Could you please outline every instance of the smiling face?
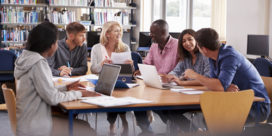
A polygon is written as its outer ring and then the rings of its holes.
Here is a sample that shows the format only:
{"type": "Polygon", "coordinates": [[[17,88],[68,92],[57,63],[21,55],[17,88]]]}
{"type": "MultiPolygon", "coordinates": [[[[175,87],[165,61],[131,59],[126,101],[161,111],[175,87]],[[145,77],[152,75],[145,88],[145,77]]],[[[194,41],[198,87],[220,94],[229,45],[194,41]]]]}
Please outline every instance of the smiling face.
{"type": "Polygon", "coordinates": [[[196,46],[196,42],[193,36],[189,34],[185,34],[183,37],[182,41],[182,45],[184,48],[185,49],[189,52],[193,52],[195,50],[196,46]]]}
{"type": "Polygon", "coordinates": [[[113,42],[118,43],[119,41],[122,37],[122,32],[120,27],[116,25],[114,25],[111,30],[107,32],[106,36],[109,42],[113,42]]]}
{"type": "Polygon", "coordinates": [[[86,38],[86,36],[85,38],[86,34],[85,31],[81,31],[83,32],[80,32],[76,34],[71,34],[73,35],[73,39],[72,37],[73,41],[72,39],[73,43],[78,46],[82,46],[86,38]]]}

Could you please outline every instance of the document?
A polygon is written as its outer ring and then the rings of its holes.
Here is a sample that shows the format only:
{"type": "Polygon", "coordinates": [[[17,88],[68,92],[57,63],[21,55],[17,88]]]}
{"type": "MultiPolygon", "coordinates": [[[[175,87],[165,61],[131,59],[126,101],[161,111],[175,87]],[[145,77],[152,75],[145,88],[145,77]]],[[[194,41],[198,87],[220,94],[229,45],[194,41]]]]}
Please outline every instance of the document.
{"type": "Polygon", "coordinates": [[[200,94],[204,93],[204,91],[198,90],[192,88],[188,88],[176,89],[172,88],[171,91],[176,92],[187,94],[192,94],[190,95],[195,94],[200,94]]]}
{"type": "Polygon", "coordinates": [[[119,106],[135,104],[147,103],[151,103],[151,101],[144,100],[131,97],[124,97],[118,98],[110,96],[108,96],[102,95],[104,96],[93,97],[89,97],[86,99],[82,98],[80,99],[84,99],[80,102],[92,104],[104,107],[110,107],[119,106]]]}
{"type": "Polygon", "coordinates": [[[79,78],[81,82],[86,81],[88,81],[88,79],[93,79],[97,80],[98,78],[98,76],[94,74],[87,74],[89,75],[80,76],[79,78]]]}
{"type": "Polygon", "coordinates": [[[120,53],[112,52],[111,59],[113,64],[124,64],[126,60],[131,59],[131,52],[124,52],[120,53]]]}

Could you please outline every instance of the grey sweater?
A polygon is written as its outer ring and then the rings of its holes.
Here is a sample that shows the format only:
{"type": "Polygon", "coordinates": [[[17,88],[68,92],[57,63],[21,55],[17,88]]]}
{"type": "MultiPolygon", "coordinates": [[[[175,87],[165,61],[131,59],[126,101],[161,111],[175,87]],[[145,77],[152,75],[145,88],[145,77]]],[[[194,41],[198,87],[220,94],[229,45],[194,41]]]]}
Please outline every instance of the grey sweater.
{"type": "Polygon", "coordinates": [[[14,76],[17,81],[16,86],[16,107],[17,127],[16,132],[18,136],[50,136],[52,128],[51,105],[56,105],[61,102],[74,100],[79,98],[83,95],[78,91],[72,91],[66,92],[66,87],[63,87],[59,90],[55,88],[52,80],[52,76],[51,71],[46,59],[38,53],[26,50],[24,50],[22,54],[18,57],[15,63],[15,69],[14,76]]]}
{"type": "Polygon", "coordinates": [[[48,62],[52,71],[53,76],[59,76],[60,74],[60,70],[59,72],[58,68],[64,65],[67,66],[68,61],[70,65],[73,68],[71,73],[73,76],[78,75],[85,75],[87,71],[87,46],[85,45],[81,46],[77,46],[72,50],[70,51],[67,44],[66,43],[66,38],[63,39],[58,41],[58,48],[54,55],[52,57],[48,58],[48,62]]]}

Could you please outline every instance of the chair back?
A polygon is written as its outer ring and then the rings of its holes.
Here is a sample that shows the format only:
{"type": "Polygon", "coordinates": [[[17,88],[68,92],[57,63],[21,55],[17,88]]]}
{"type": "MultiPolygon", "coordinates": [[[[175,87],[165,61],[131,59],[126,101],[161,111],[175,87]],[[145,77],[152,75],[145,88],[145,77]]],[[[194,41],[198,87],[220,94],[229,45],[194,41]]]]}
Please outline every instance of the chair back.
{"type": "Polygon", "coordinates": [[[248,90],[247,90],[236,92],[206,92],[200,96],[200,105],[207,125],[209,133],[213,135],[224,134],[222,135],[231,134],[240,134],[242,131],[252,105],[254,97],[254,93],[252,89],[248,90]]]}
{"type": "MultiPolygon", "coordinates": [[[[272,77],[268,77],[262,76],[261,77],[264,83],[266,89],[269,97],[271,102],[272,100],[272,77]]],[[[271,111],[272,109],[272,104],[271,106],[271,111]]]]}
{"type": "Polygon", "coordinates": [[[8,88],[7,87],[4,83],[2,86],[2,88],[6,104],[8,110],[8,114],[12,130],[14,134],[15,136],[16,134],[16,121],[17,123],[16,118],[16,100],[13,90],[8,88]]]}
{"type": "Polygon", "coordinates": [[[272,75],[272,63],[268,60],[264,58],[258,58],[253,61],[253,65],[254,65],[261,76],[271,77],[272,75]]]}
{"type": "Polygon", "coordinates": [[[0,50],[0,65],[1,63],[0,68],[0,82],[9,81],[13,81],[14,79],[13,73],[14,69],[14,63],[17,57],[16,54],[10,51],[6,50],[0,50]]]}
{"type": "Polygon", "coordinates": [[[132,59],[134,64],[135,71],[138,70],[139,70],[138,63],[142,63],[142,59],[139,53],[135,52],[131,52],[132,59]]]}

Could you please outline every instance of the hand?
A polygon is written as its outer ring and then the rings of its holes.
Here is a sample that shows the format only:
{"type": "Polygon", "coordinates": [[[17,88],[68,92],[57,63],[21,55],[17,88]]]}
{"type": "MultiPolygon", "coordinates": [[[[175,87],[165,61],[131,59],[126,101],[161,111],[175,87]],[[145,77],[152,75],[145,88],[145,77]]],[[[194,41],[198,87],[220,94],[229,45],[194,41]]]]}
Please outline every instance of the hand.
{"type": "Polygon", "coordinates": [[[60,67],[59,66],[58,70],[61,71],[64,69],[68,68],[68,67],[64,65],[60,67]]]}
{"type": "Polygon", "coordinates": [[[68,76],[68,78],[71,73],[72,69],[67,67],[63,69],[62,69],[60,73],[60,75],[61,77],[66,76],[68,76]]]}
{"type": "Polygon", "coordinates": [[[107,59],[107,58],[101,62],[101,65],[102,67],[105,63],[110,64],[112,63],[112,60],[111,59],[107,59]]]}
{"type": "Polygon", "coordinates": [[[133,65],[133,60],[129,59],[127,60],[123,63],[133,65]]]}
{"type": "Polygon", "coordinates": [[[80,83],[79,84],[79,80],[77,81],[76,81],[66,85],[67,90],[84,90],[81,88],[87,88],[85,86],[80,83]]]}
{"type": "Polygon", "coordinates": [[[78,90],[82,93],[82,97],[91,97],[100,96],[102,95],[98,93],[85,90],[78,90]]]}
{"type": "Polygon", "coordinates": [[[226,91],[229,92],[238,92],[240,90],[238,86],[234,84],[231,84],[227,89],[226,91]]]}
{"type": "Polygon", "coordinates": [[[187,79],[196,79],[199,74],[195,72],[193,71],[195,70],[190,69],[186,69],[184,73],[184,78],[187,79]]]}
{"type": "Polygon", "coordinates": [[[135,70],[137,71],[134,71],[133,76],[141,75],[141,74],[139,70],[135,70]]]}

